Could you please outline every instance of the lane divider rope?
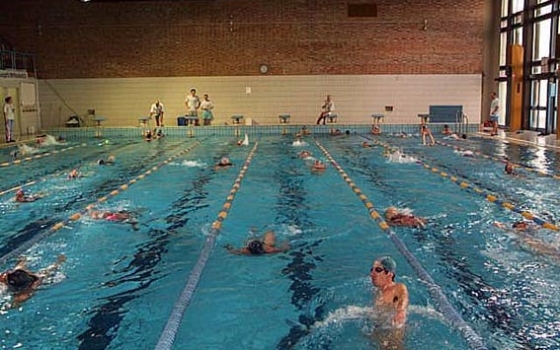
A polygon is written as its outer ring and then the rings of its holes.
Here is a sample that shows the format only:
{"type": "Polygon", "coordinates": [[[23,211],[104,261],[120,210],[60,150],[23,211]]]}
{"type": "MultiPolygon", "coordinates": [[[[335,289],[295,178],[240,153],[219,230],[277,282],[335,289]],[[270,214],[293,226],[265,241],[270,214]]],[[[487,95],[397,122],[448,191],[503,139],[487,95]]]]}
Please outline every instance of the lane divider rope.
{"type": "MultiPolygon", "coordinates": [[[[459,151],[472,151],[476,155],[480,156],[484,158],[504,163],[508,161],[503,158],[492,156],[487,155],[479,151],[475,151],[466,149],[462,147],[445,142],[441,141],[437,141],[436,143],[444,146],[452,148],[459,151]]],[[[516,167],[522,168],[526,171],[534,173],[542,177],[548,177],[552,178],[556,180],[560,180],[560,175],[556,174],[552,174],[545,171],[533,168],[527,167],[523,165],[515,163],[511,163],[516,167]]]]}
{"type": "Polygon", "coordinates": [[[427,289],[435,303],[435,305],[449,322],[458,329],[473,350],[488,350],[483,340],[462,318],[449,302],[447,298],[443,293],[441,288],[421,265],[405,244],[394,232],[375,209],[374,205],[369,201],[367,197],[353,181],[343,169],[335,160],[328,151],[319,141],[315,140],[316,144],[322,151],[344,180],[363,203],[371,217],[388,236],[393,243],[413,268],[421,280],[425,282],[428,288],[427,289]]]}
{"type": "Polygon", "coordinates": [[[95,204],[106,202],[111,197],[116,196],[123,191],[128,189],[132,185],[149,175],[160,168],[166,165],[178,157],[183,155],[198,146],[201,142],[197,141],[186,148],[171,156],[164,161],[152,167],[143,173],[134,178],[127,183],[120,186],[106,195],[97,199],[97,201],[86,206],[82,211],[74,213],[66,219],[55,224],[47,230],[40,234],[35,235],[34,237],[18,247],[14,249],[0,258],[0,264],[3,264],[12,257],[17,255],[24,251],[35,244],[66,226],[70,222],[77,221],[86,213],[95,207],[95,204]]]}
{"type": "MultiPolygon", "coordinates": [[[[434,166],[430,165],[418,157],[418,163],[424,168],[432,172],[441,176],[442,178],[447,179],[456,184],[462,189],[467,190],[471,190],[477,194],[482,196],[487,200],[506,209],[514,212],[542,227],[548,229],[555,231],[559,231],[560,230],[558,226],[541,218],[530,212],[522,209],[514,205],[513,203],[502,200],[496,195],[487,190],[481,188],[469,183],[465,180],[441,170],[434,166]]],[[[382,146],[391,150],[396,149],[388,144],[376,140],[372,140],[382,146]]],[[[370,140],[370,138],[364,137],[370,140]]]]}
{"type": "Polygon", "coordinates": [[[215,244],[215,241],[221,230],[223,221],[226,219],[230,210],[234,199],[258,146],[258,141],[249,153],[243,166],[221,210],[218,214],[216,219],[213,223],[209,234],[206,238],[198,259],[190,274],[181,294],[175,304],[164,329],[155,347],[156,350],[171,350],[179,327],[186,309],[190,303],[205,267],[215,244]]]}
{"type": "Polygon", "coordinates": [[[54,150],[44,153],[31,156],[25,157],[21,159],[16,159],[12,161],[0,163],[0,167],[5,167],[22,164],[23,162],[30,161],[38,159],[57,154],[65,152],[74,149],[87,146],[86,142],[81,144],[77,145],[58,150],[54,150]]]}

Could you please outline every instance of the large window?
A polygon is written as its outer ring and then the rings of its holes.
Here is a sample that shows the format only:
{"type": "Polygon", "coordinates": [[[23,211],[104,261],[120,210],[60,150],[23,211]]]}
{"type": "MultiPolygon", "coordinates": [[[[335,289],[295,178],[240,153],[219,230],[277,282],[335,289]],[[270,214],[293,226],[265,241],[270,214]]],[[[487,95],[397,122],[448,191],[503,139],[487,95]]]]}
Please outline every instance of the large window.
{"type": "MultiPolygon", "coordinates": [[[[555,57],[556,47],[556,38],[560,33],[559,19],[560,13],[560,0],[502,0],[501,15],[500,56],[501,78],[499,82],[499,91],[500,101],[504,106],[505,115],[511,115],[507,101],[508,89],[512,89],[513,79],[505,74],[510,68],[508,49],[515,44],[523,46],[524,59],[523,82],[524,80],[523,96],[522,125],[530,129],[548,133],[556,130],[557,101],[556,94],[558,83],[558,78],[555,73],[560,64],[560,57],[555,57]]],[[[504,126],[509,122],[508,118],[501,117],[499,123],[504,126]]]]}

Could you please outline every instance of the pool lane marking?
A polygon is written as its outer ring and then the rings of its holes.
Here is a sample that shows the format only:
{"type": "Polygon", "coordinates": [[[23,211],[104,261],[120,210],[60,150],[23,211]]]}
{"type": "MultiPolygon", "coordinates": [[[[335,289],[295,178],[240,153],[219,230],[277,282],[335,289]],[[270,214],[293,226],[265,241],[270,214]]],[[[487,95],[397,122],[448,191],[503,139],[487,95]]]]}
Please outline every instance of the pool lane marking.
{"type": "Polygon", "coordinates": [[[6,190],[0,191],[0,196],[2,196],[5,194],[16,191],[23,188],[23,187],[30,186],[38,182],[37,181],[36,179],[25,184],[16,186],[6,190]]]}
{"type": "Polygon", "coordinates": [[[154,169],[158,169],[169,163],[176,158],[188,152],[198,146],[201,142],[197,141],[187,147],[159,164],[154,166],[144,173],[131,180],[126,184],[119,186],[119,190],[111,191],[109,195],[107,196],[100,197],[97,201],[86,206],[82,211],[74,213],[65,220],[56,223],[47,230],[42,233],[36,235],[16,248],[0,257],[0,264],[4,264],[10,258],[19,254],[33,245],[61,229],[67,226],[68,223],[79,220],[86,212],[94,208],[96,203],[101,203],[127,189],[141,178],[145,178],[146,173],[152,173],[154,169]]]}
{"type": "Polygon", "coordinates": [[[319,141],[315,140],[316,144],[322,151],[352,190],[364,204],[373,220],[377,222],[379,226],[389,237],[393,243],[413,268],[419,277],[428,285],[427,289],[435,303],[435,305],[451,324],[460,331],[473,350],[486,350],[488,349],[484,343],[483,339],[467,324],[449,302],[447,298],[443,293],[440,286],[436,284],[432,277],[428,273],[421,265],[417,259],[410,251],[403,241],[396,235],[379,213],[375,210],[374,206],[365,195],[319,141]]]}
{"type": "MultiPolygon", "coordinates": [[[[450,144],[446,142],[441,141],[437,141],[436,143],[444,146],[452,148],[456,150],[463,151],[470,151],[477,155],[487,159],[489,159],[503,163],[509,162],[503,158],[505,157],[499,157],[487,155],[479,151],[475,151],[464,148],[456,145],[450,144]]],[[[560,180],[560,175],[552,173],[550,173],[540,170],[528,167],[521,164],[515,163],[511,163],[516,167],[524,169],[526,171],[534,173],[542,177],[547,177],[552,178],[556,180],[560,180]]]]}
{"type": "Polygon", "coordinates": [[[87,146],[86,142],[81,144],[77,145],[58,150],[53,150],[45,153],[33,155],[34,156],[28,156],[21,159],[17,159],[10,162],[6,162],[0,163],[0,167],[6,167],[14,165],[18,165],[26,161],[29,161],[42,158],[45,157],[68,151],[79,147],[83,147],[87,146]]]}
{"type": "Polygon", "coordinates": [[[418,163],[424,168],[434,173],[439,175],[443,178],[447,179],[461,187],[463,190],[471,189],[476,193],[482,196],[488,201],[521,215],[525,218],[532,221],[541,227],[556,231],[559,231],[559,227],[540,218],[528,211],[518,208],[512,203],[499,199],[498,196],[489,192],[453,175],[449,175],[447,172],[441,171],[436,167],[430,165],[419,159],[418,163]]]}
{"type": "Polygon", "coordinates": [[[216,238],[219,234],[222,227],[222,223],[227,217],[233,201],[240,187],[241,183],[250,164],[258,145],[257,141],[249,153],[243,166],[231,189],[229,194],[221,210],[213,223],[209,234],[206,239],[197,261],[191,272],[184,288],[178,299],[174,304],[173,309],[164,329],[155,347],[156,350],[171,350],[179,327],[186,309],[190,303],[215,243],[216,238]]]}
{"type": "Polygon", "coordinates": [[[105,202],[111,198],[116,196],[130,187],[130,185],[134,184],[143,179],[155,171],[166,165],[176,158],[183,155],[198,146],[201,142],[197,141],[195,142],[179,152],[156,165],[152,167],[143,173],[132,179],[126,184],[122,184],[116,189],[110,192],[106,195],[98,198],[95,202],[88,204],[82,211],[74,213],[67,218],[67,219],[52,226],[50,230],[52,231],[56,231],[65,226],[68,222],[73,221],[77,221],[88,211],[94,208],[96,204],[105,202]]]}
{"type": "MultiPolygon", "coordinates": [[[[426,163],[418,157],[418,163],[424,168],[441,176],[442,178],[447,179],[456,184],[461,188],[466,190],[470,189],[477,194],[482,196],[488,201],[521,215],[528,220],[530,220],[541,227],[556,231],[560,230],[558,226],[552,223],[546,221],[526,210],[521,209],[517,207],[512,203],[502,200],[496,195],[487,190],[481,188],[471,184],[465,180],[450,174],[426,163]]],[[[393,151],[396,148],[386,143],[374,140],[371,141],[393,151]]],[[[366,137],[364,138],[371,140],[370,138],[366,137]]]]}

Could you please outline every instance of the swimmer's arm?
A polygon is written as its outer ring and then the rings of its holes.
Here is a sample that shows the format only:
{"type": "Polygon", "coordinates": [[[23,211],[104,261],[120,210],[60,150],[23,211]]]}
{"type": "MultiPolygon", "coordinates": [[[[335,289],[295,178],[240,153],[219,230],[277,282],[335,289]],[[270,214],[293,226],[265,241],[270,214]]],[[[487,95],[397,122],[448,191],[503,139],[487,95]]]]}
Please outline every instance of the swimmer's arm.
{"type": "Polygon", "coordinates": [[[289,241],[288,243],[287,241],[283,243],[281,247],[269,246],[265,246],[265,249],[266,253],[270,254],[273,253],[279,253],[284,252],[289,250],[290,248],[289,241]]]}
{"type": "Polygon", "coordinates": [[[234,247],[229,244],[228,244],[223,247],[227,249],[226,250],[232,254],[239,255],[249,255],[250,253],[247,248],[235,249],[234,247]]]}
{"type": "Polygon", "coordinates": [[[32,294],[32,289],[33,287],[30,288],[25,290],[18,293],[14,295],[13,300],[11,307],[16,308],[20,306],[20,304],[21,304],[30,298],[31,298],[32,294]]]}
{"type": "Polygon", "coordinates": [[[396,305],[396,311],[395,315],[393,319],[393,326],[400,326],[404,324],[406,320],[406,315],[409,302],[408,292],[406,286],[403,284],[398,284],[396,288],[396,296],[398,297],[398,301],[396,305]]]}
{"type": "Polygon", "coordinates": [[[20,256],[22,257],[19,257],[15,267],[14,266],[14,270],[21,269],[26,269],[26,265],[27,259],[25,256],[20,256]]]}
{"type": "Polygon", "coordinates": [[[38,275],[39,279],[52,276],[58,269],[66,260],[66,256],[64,254],[60,254],[58,257],[56,262],[45,268],[39,271],[38,275]]]}

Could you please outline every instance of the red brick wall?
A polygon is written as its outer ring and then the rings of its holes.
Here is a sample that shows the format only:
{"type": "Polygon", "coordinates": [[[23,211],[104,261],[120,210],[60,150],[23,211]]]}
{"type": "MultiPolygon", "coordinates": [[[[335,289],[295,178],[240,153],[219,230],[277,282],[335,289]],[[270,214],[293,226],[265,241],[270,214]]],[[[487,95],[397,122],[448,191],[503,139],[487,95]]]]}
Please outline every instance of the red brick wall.
{"type": "Polygon", "coordinates": [[[0,2],[0,13],[4,14],[0,24],[0,34],[13,44],[18,50],[35,53],[39,78],[150,77],[259,75],[258,66],[265,62],[270,68],[268,75],[372,74],[481,74],[483,61],[483,27],[484,9],[483,0],[377,0],[377,18],[347,18],[347,3],[372,3],[364,0],[205,0],[92,3],[83,3],[77,0],[19,0],[0,2]],[[425,19],[428,27],[423,30],[425,19]]]}

